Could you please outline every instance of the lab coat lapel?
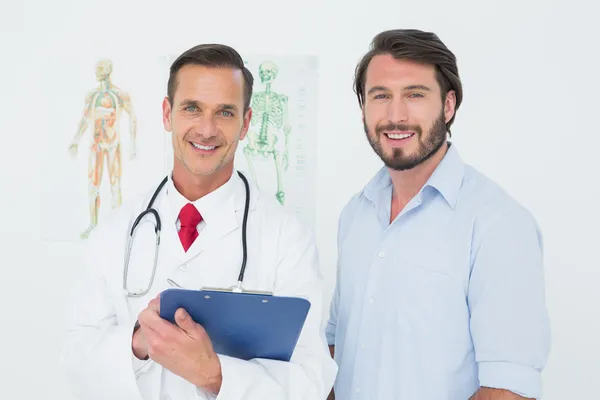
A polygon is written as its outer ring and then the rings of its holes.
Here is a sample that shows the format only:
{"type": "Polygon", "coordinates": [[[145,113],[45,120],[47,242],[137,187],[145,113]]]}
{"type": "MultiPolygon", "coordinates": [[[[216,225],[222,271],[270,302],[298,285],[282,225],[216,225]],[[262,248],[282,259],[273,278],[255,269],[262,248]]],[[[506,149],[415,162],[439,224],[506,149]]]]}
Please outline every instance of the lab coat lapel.
{"type": "MultiPolygon", "coordinates": [[[[171,208],[168,203],[166,196],[164,196],[161,201],[161,207],[160,211],[162,218],[162,232],[160,242],[160,250],[159,248],[161,264],[171,266],[171,268],[176,267],[184,262],[185,253],[179,237],[175,223],[172,221],[175,221],[171,208]]],[[[166,273],[170,273],[170,268],[169,268],[166,273]]]]}

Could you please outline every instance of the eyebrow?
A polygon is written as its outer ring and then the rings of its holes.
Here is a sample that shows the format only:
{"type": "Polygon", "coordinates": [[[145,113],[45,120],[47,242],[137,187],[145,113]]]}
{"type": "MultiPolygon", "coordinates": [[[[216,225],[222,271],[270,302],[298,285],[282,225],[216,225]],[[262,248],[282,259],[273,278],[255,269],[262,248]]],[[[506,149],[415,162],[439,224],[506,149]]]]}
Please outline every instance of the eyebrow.
{"type": "Polygon", "coordinates": [[[383,86],[375,86],[371,88],[370,88],[367,93],[368,94],[370,95],[371,94],[378,91],[388,91],[389,89],[383,86]]]}
{"type": "Polygon", "coordinates": [[[432,90],[428,87],[424,85],[419,84],[417,85],[410,85],[405,87],[404,90],[419,90],[430,91],[432,90]]]}
{"type": "MultiPolygon", "coordinates": [[[[430,91],[432,90],[428,87],[424,85],[419,84],[406,86],[402,89],[404,90],[419,90],[430,91]]],[[[371,94],[375,92],[382,91],[389,91],[390,89],[386,87],[382,86],[375,86],[371,88],[370,88],[367,94],[371,94]]]]}
{"type": "MultiPolygon", "coordinates": [[[[181,101],[180,105],[183,107],[191,106],[195,106],[200,107],[201,103],[195,100],[188,99],[181,101]]],[[[231,111],[237,111],[237,107],[233,104],[218,104],[217,107],[224,110],[231,111]]]]}

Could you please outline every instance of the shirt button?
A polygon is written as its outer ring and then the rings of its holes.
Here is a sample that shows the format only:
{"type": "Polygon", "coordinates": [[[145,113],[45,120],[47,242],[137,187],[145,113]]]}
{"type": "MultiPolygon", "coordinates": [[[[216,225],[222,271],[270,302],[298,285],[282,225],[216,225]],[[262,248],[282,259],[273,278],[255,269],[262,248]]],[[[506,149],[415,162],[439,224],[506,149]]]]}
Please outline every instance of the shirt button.
{"type": "Polygon", "coordinates": [[[370,299],[369,297],[369,302],[371,305],[374,301],[374,298],[372,297],[370,299]]]}
{"type": "Polygon", "coordinates": [[[355,390],[355,391],[357,394],[361,393],[361,390],[358,386],[355,390]]]}
{"type": "Polygon", "coordinates": [[[366,349],[366,345],[365,344],[361,344],[361,346],[360,346],[362,350],[365,350],[366,349]]]}
{"type": "Polygon", "coordinates": [[[385,256],[385,252],[384,251],[380,251],[378,254],[379,257],[382,258],[385,256]]]}

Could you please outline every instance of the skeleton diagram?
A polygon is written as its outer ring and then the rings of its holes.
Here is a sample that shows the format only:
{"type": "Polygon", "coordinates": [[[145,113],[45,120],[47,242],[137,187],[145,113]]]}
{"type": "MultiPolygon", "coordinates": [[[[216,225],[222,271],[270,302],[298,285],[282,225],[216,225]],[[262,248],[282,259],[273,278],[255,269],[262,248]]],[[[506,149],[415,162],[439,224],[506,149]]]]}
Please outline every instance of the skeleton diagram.
{"type": "Polygon", "coordinates": [[[96,65],[96,76],[99,86],[89,92],[86,97],[84,112],[78,130],[69,147],[69,151],[73,157],[77,154],[78,143],[90,124],[92,128],[92,143],[89,154],[88,173],[90,226],[80,235],[84,239],[88,237],[97,224],[100,205],[99,191],[104,171],[105,162],[110,184],[112,200],[112,208],[117,208],[122,204],[121,183],[121,175],[122,169],[119,124],[123,109],[129,114],[131,140],[130,159],[135,158],[136,118],[129,95],[111,82],[112,62],[106,59],[99,61],[96,65]]]}
{"type": "Polygon", "coordinates": [[[265,87],[264,91],[255,92],[252,97],[252,105],[253,115],[250,129],[247,135],[248,141],[243,150],[246,157],[252,178],[258,186],[258,181],[253,164],[253,159],[259,157],[267,159],[273,159],[276,170],[277,182],[276,198],[283,205],[285,201],[285,194],[283,189],[282,174],[288,167],[288,139],[291,129],[288,119],[288,100],[287,96],[271,91],[272,82],[277,78],[278,66],[273,61],[265,61],[259,65],[259,75],[262,83],[265,87]],[[282,156],[276,147],[278,135],[283,130],[285,140],[282,156]],[[258,124],[258,133],[256,132],[258,124]]]}

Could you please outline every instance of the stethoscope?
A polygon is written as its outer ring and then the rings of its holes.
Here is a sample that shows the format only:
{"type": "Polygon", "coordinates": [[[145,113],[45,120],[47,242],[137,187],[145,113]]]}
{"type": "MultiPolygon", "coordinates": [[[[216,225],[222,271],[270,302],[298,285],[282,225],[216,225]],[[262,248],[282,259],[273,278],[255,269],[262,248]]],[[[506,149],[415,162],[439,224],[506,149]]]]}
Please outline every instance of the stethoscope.
{"type": "MultiPolygon", "coordinates": [[[[168,180],[168,175],[162,181],[155,191],[146,209],[137,216],[130,230],[124,267],[123,284],[123,292],[128,297],[139,297],[143,296],[149,292],[154,282],[156,272],[161,229],[161,220],[159,214],[152,206],[156,198],[168,180]],[[143,218],[149,214],[153,214],[155,222],[154,227],[156,236],[154,262],[152,273],[149,284],[145,290],[138,292],[130,292],[127,288],[128,267],[135,234],[136,234],[136,228],[143,218]]],[[[242,227],[242,239],[243,257],[237,284],[228,289],[235,292],[242,292],[242,284],[244,277],[247,259],[247,245],[246,236],[248,212],[249,212],[250,192],[248,181],[242,173],[238,171],[239,176],[244,181],[246,196],[242,227]]]]}

